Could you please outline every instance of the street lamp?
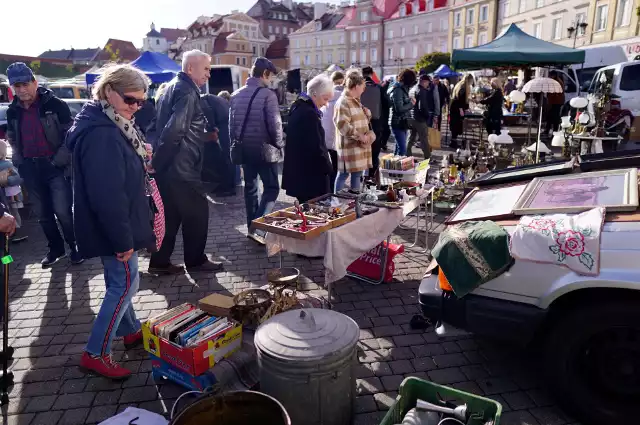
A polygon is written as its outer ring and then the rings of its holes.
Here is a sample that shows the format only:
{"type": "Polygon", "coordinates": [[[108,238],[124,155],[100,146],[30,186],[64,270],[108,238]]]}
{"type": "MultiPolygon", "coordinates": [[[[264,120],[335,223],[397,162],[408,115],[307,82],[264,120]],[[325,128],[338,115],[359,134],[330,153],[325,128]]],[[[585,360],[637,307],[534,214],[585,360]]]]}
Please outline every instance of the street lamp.
{"type": "Polygon", "coordinates": [[[573,38],[573,48],[576,48],[577,35],[584,35],[586,31],[587,23],[582,21],[582,15],[575,18],[570,27],[567,28],[568,38],[573,38]]]}
{"type": "Polygon", "coordinates": [[[402,67],[403,59],[401,58],[397,58],[393,60],[398,66],[398,73],[399,73],[402,67]]]}

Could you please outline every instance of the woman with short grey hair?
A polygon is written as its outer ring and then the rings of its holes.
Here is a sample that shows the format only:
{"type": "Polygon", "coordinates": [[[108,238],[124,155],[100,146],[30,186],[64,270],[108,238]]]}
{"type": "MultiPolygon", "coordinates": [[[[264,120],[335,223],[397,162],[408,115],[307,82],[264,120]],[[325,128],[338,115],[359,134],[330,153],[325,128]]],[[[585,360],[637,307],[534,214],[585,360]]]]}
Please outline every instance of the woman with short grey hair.
{"type": "Polygon", "coordinates": [[[307,85],[307,91],[300,94],[299,98],[294,102],[290,110],[287,129],[287,138],[285,150],[282,185],[288,195],[296,198],[302,203],[314,198],[331,192],[330,176],[332,172],[332,165],[325,142],[325,134],[322,124],[322,113],[319,109],[326,105],[333,97],[333,83],[326,75],[322,74],[313,78],[307,85]]]}
{"type": "Polygon", "coordinates": [[[80,362],[81,369],[115,380],[125,379],[133,373],[111,359],[111,345],[114,338],[122,336],[126,349],[131,348],[142,343],[141,325],[131,304],[139,288],[138,250],[154,251],[157,245],[152,222],[154,217],[147,194],[152,190],[145,169],[150,156],[150,148],[134,124],[134,114],[145,102],[149,80],[140,70],[128,65],[109,66],[100,77],[93,90],[94,101],[86,104],[78,115],[67,135],[67,145],[73,153],[73,185],[74,189],[73,218],[79,253],[86,259],[99,257],[103,265],[106,291],[80,362]]]}

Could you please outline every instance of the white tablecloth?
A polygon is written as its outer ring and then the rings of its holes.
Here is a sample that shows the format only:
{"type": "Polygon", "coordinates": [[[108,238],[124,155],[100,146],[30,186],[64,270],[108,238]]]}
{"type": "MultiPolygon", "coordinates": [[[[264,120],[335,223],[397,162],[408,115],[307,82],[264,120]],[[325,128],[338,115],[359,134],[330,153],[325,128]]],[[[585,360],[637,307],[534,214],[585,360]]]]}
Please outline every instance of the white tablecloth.
{"type": "Polygon", "coordinates": [[[402,209],[393,209],[381,208],[376,213],[368,215],[342,226],[323,233],[317,237],[309,240],[301,240],[270,233],[266,234],[267,250],[269,256],[285,251],[310,257],[324,257],[325,279],[326,284],[336,281],[346,276],[348,266],[366,252],[372,249],[390,236],[406,216],[420,205],[430,192],[426,192],[420,199],[416,198],[404,205],[402,209]]]}

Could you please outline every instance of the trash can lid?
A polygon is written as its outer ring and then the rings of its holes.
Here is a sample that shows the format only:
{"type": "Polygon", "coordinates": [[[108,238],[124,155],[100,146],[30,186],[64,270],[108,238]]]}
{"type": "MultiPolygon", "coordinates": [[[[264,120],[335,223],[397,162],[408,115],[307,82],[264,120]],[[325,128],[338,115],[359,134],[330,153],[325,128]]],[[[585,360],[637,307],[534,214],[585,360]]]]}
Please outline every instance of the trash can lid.
{"type": "Polygon", "coordinates": [[[353,319],[341,313],[331,310],[310,308],[306,309],[292,310],[276,315],[264,323],[257,329],[254,340],[257,349],[266,354],[284,360],[308,361],[319,360],[338,353],[344,350],[353,348],[357,343],[359,336],[359,327],[353,319]]]}

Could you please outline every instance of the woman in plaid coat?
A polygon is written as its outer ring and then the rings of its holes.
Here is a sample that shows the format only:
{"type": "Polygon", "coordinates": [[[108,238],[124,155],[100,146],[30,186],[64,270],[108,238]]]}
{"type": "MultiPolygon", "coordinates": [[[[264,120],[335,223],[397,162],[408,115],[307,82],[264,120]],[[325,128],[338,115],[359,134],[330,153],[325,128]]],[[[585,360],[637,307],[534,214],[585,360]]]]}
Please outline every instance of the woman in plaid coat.
{"type": "Polygon", "coordinates": [[[344,93],[337,102],[334,112],[334,122],[336,126],[336,145],[338,153],[338,173],[335,183],[335,192],[341,191],[350,175],[351,190],[360,190],[363,171],[372,167],[372,153],[371,146],[375,139],[375,135],[370,126],[370,111],[361,105],[360,98],[366,87],[364,77],[356,71],[352,71],[347,74],[344,93]]]}

